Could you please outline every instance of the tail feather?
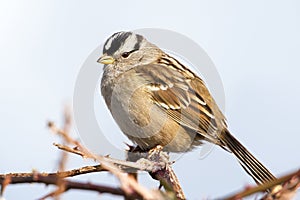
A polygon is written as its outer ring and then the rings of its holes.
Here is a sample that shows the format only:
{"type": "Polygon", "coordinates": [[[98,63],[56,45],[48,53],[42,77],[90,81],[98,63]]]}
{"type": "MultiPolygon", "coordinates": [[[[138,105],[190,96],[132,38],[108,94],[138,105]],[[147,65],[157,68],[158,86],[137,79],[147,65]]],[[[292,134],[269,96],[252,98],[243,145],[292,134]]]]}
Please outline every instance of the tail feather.
{"type": "Polygon", "coordinates": [[[238,158],[239,162],[246,172],[254,179],[257,184],[261,184],[276,179],[276,177],[258,160],[236,139],[232,136],[228,130],[225,130],[221,135],[221,140],[228,149],[238,158]]]}

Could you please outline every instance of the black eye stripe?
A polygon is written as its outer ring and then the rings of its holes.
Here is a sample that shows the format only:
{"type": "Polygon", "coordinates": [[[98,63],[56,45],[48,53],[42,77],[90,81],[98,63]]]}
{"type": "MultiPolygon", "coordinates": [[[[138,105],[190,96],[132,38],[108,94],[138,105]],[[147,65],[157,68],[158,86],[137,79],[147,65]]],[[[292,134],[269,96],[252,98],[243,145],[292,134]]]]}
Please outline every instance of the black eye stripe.
{"type": "Polygon", "coordinates": [[[122,55],[120,55],[124,58],[127,58],[130,54],[138,50],[139,49],[134,49],[134,50],[127,52],[122,53],[122,55]]]}

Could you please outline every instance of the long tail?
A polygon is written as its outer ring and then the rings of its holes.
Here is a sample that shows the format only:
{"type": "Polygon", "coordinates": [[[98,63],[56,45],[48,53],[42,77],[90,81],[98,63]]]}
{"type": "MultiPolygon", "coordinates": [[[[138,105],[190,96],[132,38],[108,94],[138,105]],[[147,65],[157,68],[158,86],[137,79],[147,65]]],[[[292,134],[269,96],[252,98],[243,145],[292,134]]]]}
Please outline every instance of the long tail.
{"type": "Polygon", "coordinates": [[[276,179],[276,177],[258,160],[232,135],[230,133],[227,129],[221,134],[220,138],[221,140],[228,149],[238,158],[239,162],[246,172],[254,179],[257,184],[261,184],[276,179]]]}

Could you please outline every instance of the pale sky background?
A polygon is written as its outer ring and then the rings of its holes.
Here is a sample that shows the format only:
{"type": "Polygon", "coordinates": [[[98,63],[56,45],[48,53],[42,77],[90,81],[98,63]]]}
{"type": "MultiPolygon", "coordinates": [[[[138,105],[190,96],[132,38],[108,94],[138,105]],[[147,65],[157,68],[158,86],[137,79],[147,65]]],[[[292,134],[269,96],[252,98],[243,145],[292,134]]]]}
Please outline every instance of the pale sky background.
{"type": "MultiPolygon", "coordinates": [[[[73,91],[76,77],[83,63],[90,53],[115,31],[154,27],[168,29],[184,34],[198,43],[208,54],[215,64],[223,81],[226,97],[226,114],[230,130],[276,175],[282,175],[299,168],[299,145],[300,81],[299,77],[300,71],[300,3],[296,1],[252,1],[247,3],[240,1],[193,1],[155,0],[144,2],[136,0],[126,1],[80,1],[76,0],[54,1],[30,1],[0,0],[0,118],[1,124],[0,173],[17,172],[27,172],[35,169],[42,172],[56,170],[59,153],[51,144],[60,141],[47,130],[46,121],[50,119],[60,124],[63,105],[72,102],[73,91]]],[[[199,150],[183,156],[173,167],[176,172],[188,199],[202,199],[208,197],[220,197],[236,191],[253,182],[251,178],[245,174],[233,156],[216,147],[211,154],[203,160],[199,160],[199,150]]],[[[38,199],[53,189],[40,184],[25,185],[9,185],[5,192],[5,199],[38,199]]],[[[69,191],[63,195],[63,199],[112,199],[110,195],[101,195],[91,192],[69,191]]],[[[78,177],[78,180],[115,185],[119,182],[110,175],[95,175],[78,177]]],[[[68,169],[79,167],[92,163],[75,156],[71,156],[68,169]]],[[[159,184],[144,174],[140,182],[151,189],[159,184]]]]}

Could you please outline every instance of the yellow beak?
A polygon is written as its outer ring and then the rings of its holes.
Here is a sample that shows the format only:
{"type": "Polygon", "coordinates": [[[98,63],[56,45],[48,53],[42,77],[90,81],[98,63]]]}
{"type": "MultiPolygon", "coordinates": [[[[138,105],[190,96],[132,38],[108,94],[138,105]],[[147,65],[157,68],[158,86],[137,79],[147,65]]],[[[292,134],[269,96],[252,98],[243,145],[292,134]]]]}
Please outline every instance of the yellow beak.
{"type": "Polygon", "coordinates": [[[112,56],[109,56],[105,54],[101,56],[97,61],[98,63],[105,64],[112,64],[116,61],[115,60],[112,56]]]}

